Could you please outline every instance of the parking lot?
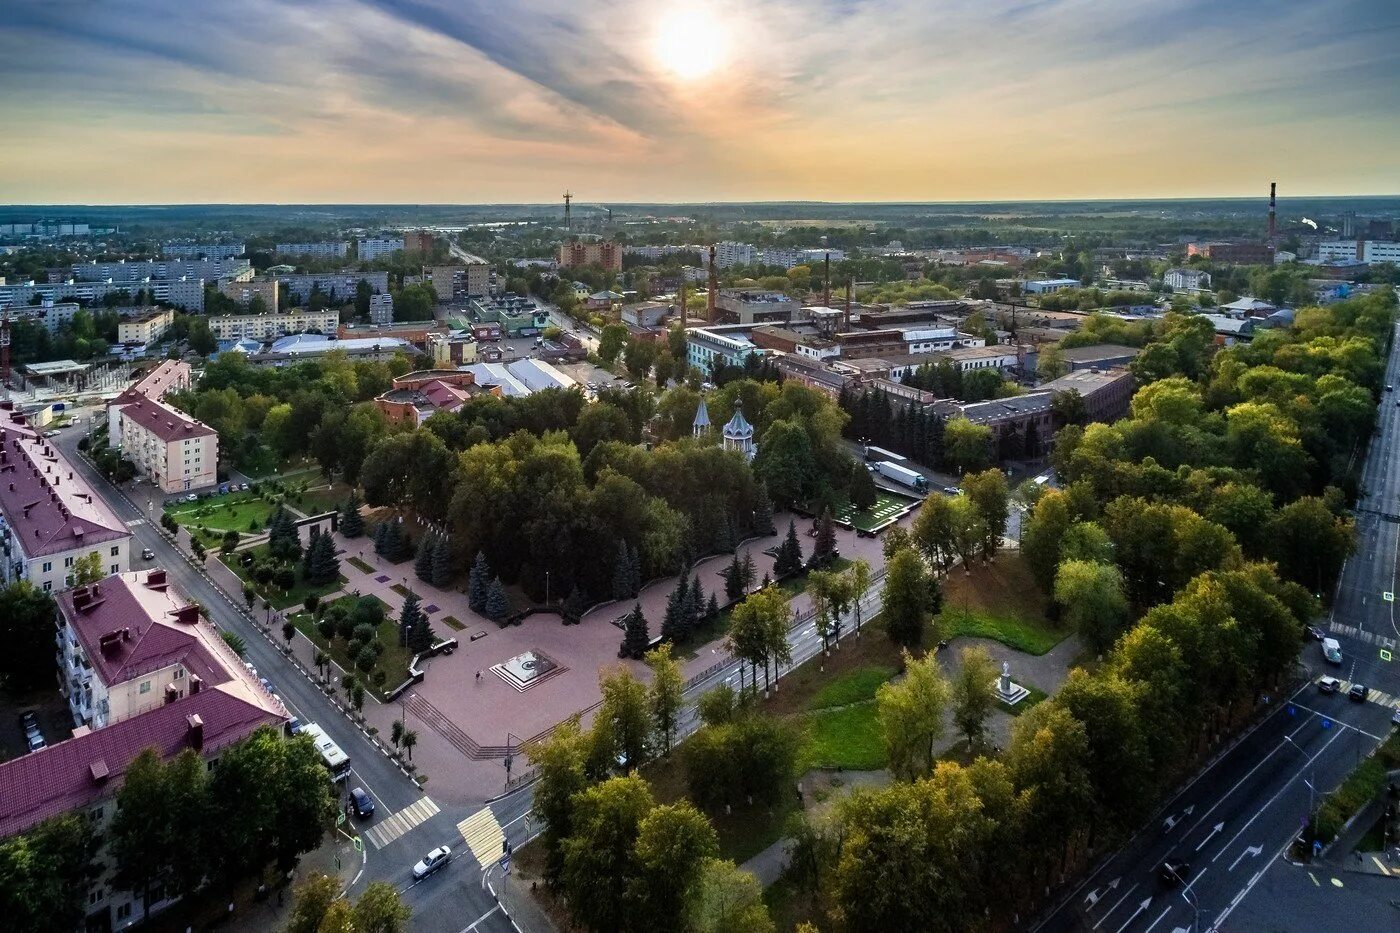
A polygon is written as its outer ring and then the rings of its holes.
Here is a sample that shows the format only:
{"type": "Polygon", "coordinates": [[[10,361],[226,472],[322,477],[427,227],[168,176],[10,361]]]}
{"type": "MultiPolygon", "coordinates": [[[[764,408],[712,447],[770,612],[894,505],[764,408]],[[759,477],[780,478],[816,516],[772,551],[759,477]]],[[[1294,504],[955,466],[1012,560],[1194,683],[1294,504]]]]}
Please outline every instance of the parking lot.
{"type": "Polygon", "coordinates": [[[72,732],[72,719],[65,700],[55,686],[19,694],[0,690],[0,758],[7,760],[29,753],[29,745],[21,718],[25,712],[33,711],[41,734],[47,745],[52,745],[70,737],[72,732]]]}

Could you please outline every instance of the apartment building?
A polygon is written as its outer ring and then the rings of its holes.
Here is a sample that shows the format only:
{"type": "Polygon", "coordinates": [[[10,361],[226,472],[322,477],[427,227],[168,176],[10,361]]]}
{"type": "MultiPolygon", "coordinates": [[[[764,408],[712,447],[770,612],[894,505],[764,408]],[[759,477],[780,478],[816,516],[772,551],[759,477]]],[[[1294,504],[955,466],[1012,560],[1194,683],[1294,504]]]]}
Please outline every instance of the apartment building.
{"type": "Polygon", "coordinates": [[[360,239],[357,243],[357,257],[362,261],[369,261],[398,252],[404,251],[405,247],[404,237],[372,237],[360,239]]]}
{"type": "Polygon", "coordinates": [[[150,300],[175,306],[191,312],[202,312],[204,308],[204,279],[196,278],[150,279],[138,281],[84,281],[39,283],[32,281],[0,285],[0,307],[29,307],[36,297],[55,304],[74,299],[91,303],[100,302],[106,295],[118,293],[129,295],[138,290],[144,291],[150,300]]]}
{"type": "Polygon", "coordinates": [[[1337,261],[1355,260],[1362,258],[1364,250],[1364,242],[1350,239],[1334,240],[1322,241],[1317,244],[1317,261],[1323,263],[1337,261]]]}
{"type": "Polygon", "coordinates": [[[104,573],[119,573],[129,569],[131,532],[74,469],[64,456],[6,401],[0,406],[0,490],[0,584],[26,580],[44,591],[58,591],[72,585],[77,560],[97,553],[104,573]]]}
{"type": "Polygon", "coordinates": [[[435,237],[430,231],[409,231],[403,235],[403,248],[406,253],[432,253],[435,237]]]}
{"type": "Polygon", "coordinates": [[[312,259],[345,259],[348,255],[351,244],[347,241],[326,241],[322,242],[296,243],[280,243],[275,245],[275,253],[279,256],[296,257],[312,259]]]}
{"type": "Polygon", "coordinates": [[[600,240],[598,241],[577,241],[561,244],[558,250],[558,263],[561,268],[569,268],[592,265],[597,265],[606,270],[621,272],[622,268],[622,248],[613,240],[600,240]]]}
{"type": "Polygon", "coordinates": [[[262,308],[268,311],[275,311],[279,308],[280,282],[275,279],[244,281],[224,281],[219,284],[219,291],[241,307],[247,308],[253,305],[255,299],[260,299],[262,308]]]}
{"type": "Polygon", "coordinates": [[[444,369],[475,363],[478,356],[478,344],[473,334],[469,331],[455,331],[447,334],[431,333],[427,335],[426,349],[434,367],[444,369]]]}
{"type": "Polygon", "coordinates": [[[688,363],[707,373],[725,366],[743,366],[748,358],[765,356],[767,351],[757,345],[749,338],[750,328],[745,325],[722,325],[699,328],[691,328],[686,331],[688,363]]]}
{"type": "MultiPolygon", "coordinates": [[[[200,619],[197,606],[171,586],[163,570],[118,573],[59,597],[57,645],[62,686],[77,724],[69,738],[0,765],[0,786],[17,790],[0,796],[0,838],[23,833],[45,820],[71,811],[87,815],[100,846],[94,861],[99,873],[87,881],[85,930],[124,929],[144,919],[143,893],[124,890],[115,882],[113,862],[102,847],[127,768],[139,753],[152,748],[165,761],[191,748],[212,766],[226,749],[265,725],[279,730],[290,716],[285,708],[241,662],[213,627],[200,619]]],[[[152,913],[170,904],[164,890],[153,891],[152,913]]]]}
{"type": "Polygon", "coordinates": [[[109,443],[120,450],[142,475],[164,493],[182,492],[214,485],[217,480],[218,436],[216,431],[164,402],[162,397],[169,391],[189,386],[191,378],[189,365],[180,361],[166,361],[108,404],[109,443]]]}
{"type": "Polygon", "coordinates": [[[166,279],[195,278],[211,281],[226,278],[235,278],[252,274],[252,267],[246,259],[215,259],[122,260],[113,262],[74,263],[71,267],[71,278],[77,281],[128,283],[141,283],[149,279],[166,279]]]}
{"type": "Polygon", "coordinates": [[[1196,292],[1207,290],[1211,287],[1211,277],[1209,273],[1199,270],[1180,268],[1171,268],[1163,275],[1163,284],[1170,287],[1175,291],[1196,292]]]}
{"type": "Polygon", "coordinates": [[[169,308],[156,308],[141,309],[133,318],[121,320],[118,325],[118,341],[123,344],[144,346],[149,346],[162,338],[172,325],[175,313],[169,308]]]}
{"type": "Polygon", "coordinates": [[[11,320],[20,319],[38,320],[50,334],[57,334],[64,324],[70,323],[81,306],[74,302],[56,302],[51,299],[43,299],[40,306],[17,306],[9,309],[11,320]]]}
{"type": "Polygon", "coordinates": [[[315,312],[302,308],[257,314],[212,316],[207,319],[212,335],[219,340],[235,340],[247,338],[262,340],[274,339],[289,334],[313,332],[333,335],[339,326],[339,313],[335,308],[315,312]]]}
{"type": "Polygon", "coordinates": [[[372,294],[388,294],[388,272],[363,272],[313,273],[299,274],[283,272],[275,275],[288,304],[305,304],[315,289],[326,295],[330,304],[339,304],[354,299],[360,281],[368,282],[372,294]]]}
{"type": "Polygon", "coordinates": [[[759,261],[759,249],[751,244],[732,241],[723,241],[715,244],[715,265],[720,268],[727,268],[737,265],[752,265],[759,261]]]}
{"type": "Polygon", "coordinates": [[[393,322],[393,312],[394,308],[392,295],[387,293],[374,294],[370,295],[369,316],[370,323],[378,325],[389,324],[393,322]]]}
{"type": "Polygon", "coordinates": [[[161,256],[176,259],[198,259],[219,260],[232,259],[242,256],[245,252],[245,244],[241,242],[233,243],[166,243],[161,246],[161,256]]]}
{"type": "Polygon", "coordinates": [[[1364,243],[1360,257],[1365,263],[1400,263],[1400,242],[1393,242],[1367,239],[1364,243]]]}

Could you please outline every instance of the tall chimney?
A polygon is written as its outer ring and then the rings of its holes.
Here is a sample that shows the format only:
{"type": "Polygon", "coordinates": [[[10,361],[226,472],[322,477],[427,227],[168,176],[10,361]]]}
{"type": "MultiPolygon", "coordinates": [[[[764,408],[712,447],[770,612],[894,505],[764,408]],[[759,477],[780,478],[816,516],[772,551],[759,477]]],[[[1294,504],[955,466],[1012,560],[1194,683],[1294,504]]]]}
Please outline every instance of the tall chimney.
{"type": "Polygon", "coordinates": [[[1276,182],[1271,182],[1268,219],[1268,243],[1270,246],[1274,245],[1276,238],[1276,182]]]}
{"type": "Polygon", "coordinates": [[[709,249],[708,266],[707,323],[715,323],[717,313],[716,304],[718,285],[716,258],[716,247],[712,244],[709,249]]]}
{"type": "Polygon", "coordinates": [[[824,254],[823,287],[823,307],[830,307],[830,257],[829,252],[824,254]]]}
{"type": "Polygon", "coordinates": [[[687,320],[686,307],[686,293],[684,276],[682,276],[679,288],[678,305],[679,319],[683,330],[685,328],[687,320]]]}
{"type": "Polygon", "coordinates": [[[846,285],[844,309],[844,329],[849,330],[850,324],[853,286],[853,278],[848,277],[846,285]]]}

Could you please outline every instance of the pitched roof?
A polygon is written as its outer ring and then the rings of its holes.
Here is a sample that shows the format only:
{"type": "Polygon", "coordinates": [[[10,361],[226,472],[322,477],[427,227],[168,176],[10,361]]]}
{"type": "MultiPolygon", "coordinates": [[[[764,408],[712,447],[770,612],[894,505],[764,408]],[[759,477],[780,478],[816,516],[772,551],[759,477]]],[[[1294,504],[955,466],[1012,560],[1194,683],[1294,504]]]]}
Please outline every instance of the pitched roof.
{"type": "Polygon", "coordinates": [[[268,695],[265,703],[252,691],[227,685],[205,689],[107,727],[79,735],[0,765],[0,839],[24,831],[44,820],[116,794],[129,763],[145,748],[155,748],[162,758],[167,760],[186,748],[196,747],[194,725],[198,723],[199,749],[206,757],[244,738],[260,726],[287,720],[286,710],[268,695]]]}
{"type": "Polygon", "coordinates": [[[697,428],[709,427],[710,423],[706,401],[702,398],[699,403],[693,422],[693,426],[697,428]]]}
{"type": "Polygon", "coordinates": [[[184,387],[189,385],[191,374],[190,364],[175,360],[165,360],[127,390],[158,400],[171,389],[184,387]]]}
{"type": "Polygon", "coordinates": [[[724,429],[724,435],[729,438],[751,437],[754,429],[743,415],[741,406],[736,406],[735,413],[724,429]]]}
{"type": "Polygon", "coordinates": [[[133,387],[109,403],[109,407],[120,407],[122,417],[141,425],[165,442],[215,435],[214,429],[192,418],[153,396],[142,393],[133,387]]]}
{"type": "Polygon", "coordinates": [[[72,468],[57,449],[28,425],[13,421],[0,426],[0,512],[16,536],[24,553],[32,557],[72,550],[83,546],[129,537],[131,532],[72,468]]]}

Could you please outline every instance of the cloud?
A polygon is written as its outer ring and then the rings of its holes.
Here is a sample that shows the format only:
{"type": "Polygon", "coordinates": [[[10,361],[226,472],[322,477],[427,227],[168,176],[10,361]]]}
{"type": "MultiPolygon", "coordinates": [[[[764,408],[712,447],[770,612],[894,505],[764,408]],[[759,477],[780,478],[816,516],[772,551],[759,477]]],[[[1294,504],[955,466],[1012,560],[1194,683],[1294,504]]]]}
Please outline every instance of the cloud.
{"type": "Polygon", "coordinates": [[[714,0],[703,7],[724,34],[722,66],[706,80],[680,81],[655,51],[657,26],[684,0],[255,0],[223,6],[165,0],[10,0],[0,31],[0,115],[11,129],[0,143],[0,199],[16,201],[404,200],[409,201],[551,200],[566,185],[593,199],[931,199],[1239,193],[1275,176],[1297,191],[1396,191],[1400,172],[1386,156],[1400,141],[1400,7],[1386,0],[1346,0],[1325,4],[1277,0],[1037,0],[714,0]]]}

